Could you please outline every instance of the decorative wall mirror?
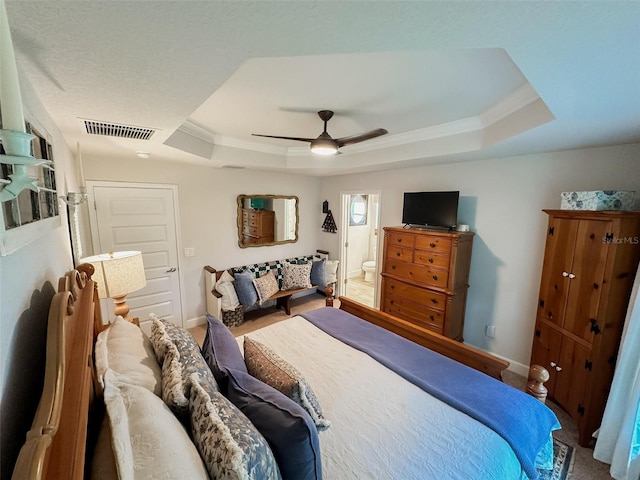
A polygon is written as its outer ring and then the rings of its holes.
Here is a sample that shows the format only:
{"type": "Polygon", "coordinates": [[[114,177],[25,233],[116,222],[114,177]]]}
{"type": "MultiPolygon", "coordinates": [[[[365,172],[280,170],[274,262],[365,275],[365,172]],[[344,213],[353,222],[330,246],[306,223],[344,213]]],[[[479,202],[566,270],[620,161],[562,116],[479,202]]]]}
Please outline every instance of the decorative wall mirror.
{"type": "Polygon", "coordinates": [[[253,194],[255,195],[237,195],[237,213],[238,243],[241,248],[276,245],[296,242],[298,238],[298,196],[253,194]]]}

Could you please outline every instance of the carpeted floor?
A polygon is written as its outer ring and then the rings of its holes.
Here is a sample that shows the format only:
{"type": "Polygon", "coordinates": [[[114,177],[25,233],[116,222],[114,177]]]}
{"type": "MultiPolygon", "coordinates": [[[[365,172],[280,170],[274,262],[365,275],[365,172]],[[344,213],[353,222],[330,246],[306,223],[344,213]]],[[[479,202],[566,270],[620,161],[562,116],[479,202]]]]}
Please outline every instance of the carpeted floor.
{"type": "MultiPolygon", "coordinates": [[[[547,404],[554,412],[562,425],[562,429],[554,432],[554,438],[573,448],[573,468],[564,480],[611,480],[612,478],[609,474],[609,465],[593,459],[593,448],[586,448],[578,446],[578,437],[576,425],[568,414],[559,406],[549,400],[547,404]]],[[[231,328],[234,335],[239,336],[290,317],[283,312],[272,307],[266,312],[249,312],[246,317],[246,322],[239,326],[231,328]]],[[[313,294],[291,300],[291,316],[296,315],[302,312],[325,306],[325,297],[319,294],[313,294]]],[[[505,382],[524,391],[526,384],[526,378],[509,371],[505,371],[504,378],[505,382]]],[[[189,330],[201,345],[206,331],[204,326],[199,326],[189,330]]],[[[334,306],[339,306],[339,300],[334,300],[334,306]]]]}

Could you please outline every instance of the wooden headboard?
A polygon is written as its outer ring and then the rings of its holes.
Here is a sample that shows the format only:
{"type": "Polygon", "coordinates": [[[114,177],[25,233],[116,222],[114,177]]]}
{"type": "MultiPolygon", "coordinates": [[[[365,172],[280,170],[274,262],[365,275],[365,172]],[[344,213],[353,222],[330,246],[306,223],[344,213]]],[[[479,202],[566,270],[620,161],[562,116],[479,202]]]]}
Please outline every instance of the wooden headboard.
{"type": "Polygon", "coordinates": [[[88,266],[80,266],[59,279],[58,290],[51,302],[48,320],[45,376],[42,396],[31,428],[27,434],[25,443],[21,449],[15,466],[12,478],[16,480],[63,479],[83,479],[84,475],[89,412],[94,395],[93,366],[93,341],[102,324],[96,287],[90,276],[88,266]]]}

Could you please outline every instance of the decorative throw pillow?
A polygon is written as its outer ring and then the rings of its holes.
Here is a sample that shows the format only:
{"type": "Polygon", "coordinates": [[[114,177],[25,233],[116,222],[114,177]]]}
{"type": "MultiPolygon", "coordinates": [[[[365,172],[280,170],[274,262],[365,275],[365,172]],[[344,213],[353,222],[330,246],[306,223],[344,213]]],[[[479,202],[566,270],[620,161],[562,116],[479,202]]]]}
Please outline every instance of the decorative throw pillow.
{"type": "Polygon", "coordinates": [[[234,274],[236,291],[239,301],[246,310],[254,305],[258,299],[258,295],[254,286],[253,281],[256,277],[251,271],[247,270],[234,274]]]}
{"type": "Polygon", "coordinates": [[[283,263],[283,281],[282,290],[286,290],[302,288],[308,288],[312,286],[310,282],[311,263],[299,264],[295,265],[287,262],[283,263]]]}
{"type": "Polygon", "coordinates": [[[202,349],[202,354],[213,375],[218,386],[221,392],[226,395],[227,391],[228,377],[228,370],[232,369],[247,372],[243,357],[237,342],[230,330],[219,320],[207,313],[206,315],[208,326],[202,349]]]}
{"type": "Polygon", "coordinates": [[[337,282],[337,271],[339,260],[327,260],[325,264],[325,268],[326,284],[329,285],[333,283],[337,282]]]}
{"type": "Polygon", "coordinates": [[[266,440],[244,414],[218,391],[211,395],[202,388],[198,381],[198,377],[195,373],[192,379],[192,395],[190,401],[190,413],[192,437],[211,477],[218,479],[251,479],[280,480],[279,470],[272,452],[266,440]]]}
{"type": "Polygon", "coordinates": [[[307,412],[292,400],[273,388],[245,372],[229,370],[229,381],[228,398],[247,416],[268,442],[276,459],[283,479],[310,480],[322,480],[322,467],[318,432],[307,412]]]}
{"type": "Polygon", "coordinates": [[[195,372],[200,375],[202,384],[211,392],[219,390],[215,380],[193,336],[185,329],[172,323],[153,316],[152,320],[153,324],[157,324],[156,329],[160,330],[164,329],[164,336],[162,336],[162,342],[164,346],[164,357],[162,367],[162,396],[168,406],[178,414],[186,414],[190,392],[190,375],[195,372]],[[170,384],[172,389],[168,390],[170,384]]]}
{"type": "Polygon", "coordinates": [[[279,356],[267,346],[246,336],[244,336],[244,357],[248,373],[274,388],[293,400],[308,412],[319,430],[327,429],[331,423],[324,418],[319,403],[313,391],[306,380],[298,370],[279,356]]]}
{"type": "Polygon", "coordinates": [[[162,365],[167,348],[169,344],[173,343],[167,332],[166,333],[165,323],[160,320],[155,314],[151,313],[148,315],[151,320],[151,340],[157,361],[161,365],[162,365]]]}
{"type": "Polygon", "coordinates": [[[268,300],[271,296],[279,291],[279,288],[277,280],[271,271],[268,271],[262,276],[253,280],[254,285],[258,295],[258,303],[261,305],[268,300]]]}
{"type": "Polygon", "coordinates": [[[181,423],[161,399],[142,387],[128,384],[122,381],[116,372],[108,370],[105,375],[105,384],[104,399],[112,433],[112,445],[118,471],[118,478],[122,480],[132,480],[140,478],[181,478],[195,480],[209,478],[205,467],[196,448],[181,423]]]}
{"type": "Polygon", "coordinates": [[[159,396],[161,392],[161,371],[151,342],[144,332],[137,326],[118,316],[112,324],[97,336],[95,348],[95,361],[97,377],[102,387],[104,387],[103,377],[107,369],[111,369],[125,376],[131,383],[145,387],[159,396]]]}
{"type": "Polygon", "coordinates": [[[235,288],[233,284],[234,280],[233,276],[226,270],[225,270],[215,285],[215,289],[222,295],[222,303],[221,307],[223,311],[234,311],[240,303],[235,288]]]}
{"type": "Polygon", "coordinates": [[[319,260],[315,260],[312,262],[312,266],[310,274],[310,281],[312,285],[323,288],[327,286],[325,271],[325,265],[326,259],[319,260]]]}

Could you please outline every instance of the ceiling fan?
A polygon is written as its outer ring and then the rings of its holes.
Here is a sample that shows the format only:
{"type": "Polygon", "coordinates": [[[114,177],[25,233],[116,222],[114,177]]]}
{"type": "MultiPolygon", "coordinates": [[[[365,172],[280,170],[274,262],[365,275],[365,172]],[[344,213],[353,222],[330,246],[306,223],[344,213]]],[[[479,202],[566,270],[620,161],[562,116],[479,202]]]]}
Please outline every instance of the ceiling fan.
{"type": "Polygon", "coordinates": [[[378,137],[389,132],[381,128],[352,136],[335,139],[330,136],[327,131],[327,122],[333,117],[334,112],[330,110],[320,110],[318,115],[324,123],[324,131],[316,138],[308,138],[268,135],[251,134],[255,136],[309,142],[311,151],[314,153],[322,155],[332,155],[337,153],[339,148],[345,146],[354,144],[378,137]]]}

